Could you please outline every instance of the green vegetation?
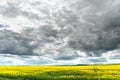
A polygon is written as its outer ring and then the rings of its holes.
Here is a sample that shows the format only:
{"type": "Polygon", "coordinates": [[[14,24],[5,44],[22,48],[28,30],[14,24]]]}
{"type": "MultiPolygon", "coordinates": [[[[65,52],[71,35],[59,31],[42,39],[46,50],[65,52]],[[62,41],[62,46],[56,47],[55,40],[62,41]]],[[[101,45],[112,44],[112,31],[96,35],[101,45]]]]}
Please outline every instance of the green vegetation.
{"type": "Polygon", "coordinates": [[[82,66],[0,66],[0,80],[120,80],[120,65],[84,65],[82,66]]]}

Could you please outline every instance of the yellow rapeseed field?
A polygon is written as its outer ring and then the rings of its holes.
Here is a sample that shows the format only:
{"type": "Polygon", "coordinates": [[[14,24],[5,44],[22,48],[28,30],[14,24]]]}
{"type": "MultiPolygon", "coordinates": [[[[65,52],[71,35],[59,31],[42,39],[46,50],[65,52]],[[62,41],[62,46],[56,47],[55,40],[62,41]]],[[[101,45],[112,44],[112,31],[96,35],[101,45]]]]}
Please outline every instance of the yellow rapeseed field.
{"type": "Polygon", "coordinates": [[[0,80],[120,80],[120,65],[82,65],[80,66],[0,66],[0,80]]]}

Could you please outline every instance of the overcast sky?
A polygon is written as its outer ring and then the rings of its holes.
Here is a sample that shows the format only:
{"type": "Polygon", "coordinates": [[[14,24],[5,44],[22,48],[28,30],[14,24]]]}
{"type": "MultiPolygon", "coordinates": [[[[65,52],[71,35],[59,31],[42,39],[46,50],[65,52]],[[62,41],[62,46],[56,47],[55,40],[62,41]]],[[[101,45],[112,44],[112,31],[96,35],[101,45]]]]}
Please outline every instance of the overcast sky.
{"type": "Polygon", "coordinates": [[[0,0],[0,65],[35,65],[39,64],[44,65],[48,65],[50,64],[55,65],[59,64],[60,65],[83,64],[104,63],[120,63],[120,0],[0,0]]]}

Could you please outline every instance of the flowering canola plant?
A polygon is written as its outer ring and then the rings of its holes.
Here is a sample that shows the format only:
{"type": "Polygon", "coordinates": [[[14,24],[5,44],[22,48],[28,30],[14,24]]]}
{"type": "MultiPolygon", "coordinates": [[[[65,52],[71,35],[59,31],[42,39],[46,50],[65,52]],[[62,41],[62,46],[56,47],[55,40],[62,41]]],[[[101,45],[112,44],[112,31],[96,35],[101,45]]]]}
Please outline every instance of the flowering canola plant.
{"type": "Polygon", "coordinates": [[[0,80],[120,80],[120,65],[82,65],[80,66],[0,66],[0,80]]]}

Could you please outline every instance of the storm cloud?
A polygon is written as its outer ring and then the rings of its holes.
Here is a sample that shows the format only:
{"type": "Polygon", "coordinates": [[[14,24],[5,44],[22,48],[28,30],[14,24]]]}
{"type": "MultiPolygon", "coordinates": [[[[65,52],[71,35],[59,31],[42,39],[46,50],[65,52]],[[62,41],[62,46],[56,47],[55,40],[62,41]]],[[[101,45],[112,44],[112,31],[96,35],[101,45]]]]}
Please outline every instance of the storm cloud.
{"type": "MultiPolygon", "coordinates": [[[[45,57],[48,59],[52,59],[54,64],[54,61],[58,61],[58,62],[62,60],[64,61],[75,60],[79,60],[79,58],[96,57],[98,57],[98,59],[90,58],[91,59],[86,59],[87,62],[83,61],[86,63],[92,63],[90,62],[96,63],[109,62],[108,59],[115,59],[117,54],[119,56],[120,44],[120,1],[118,0],[64,0],[45,0],[47,1],[37,0],[33,1],[29,0],[24,1],[22,0],[15,0],[11,1],[5,0],[0,2],[0,17],[1,17],[0,21],[2,28],[0,28],[0,54],[7,54],[20,56],[22,60],[22,56],[32,56],[45,57]],[[6,25],[10,27],[6,27],[2,26],[3,25],[6,25]]],[[[38,65],[39,61],[35,63],[38,65]]],[[[25,58],[26,61],[30,61],[28,60],[25,58]]],[[[119,59],[119,57],[116,58],[119,59]]],[[[35,62],[31,63],[32,64],[35,62]]]]}

